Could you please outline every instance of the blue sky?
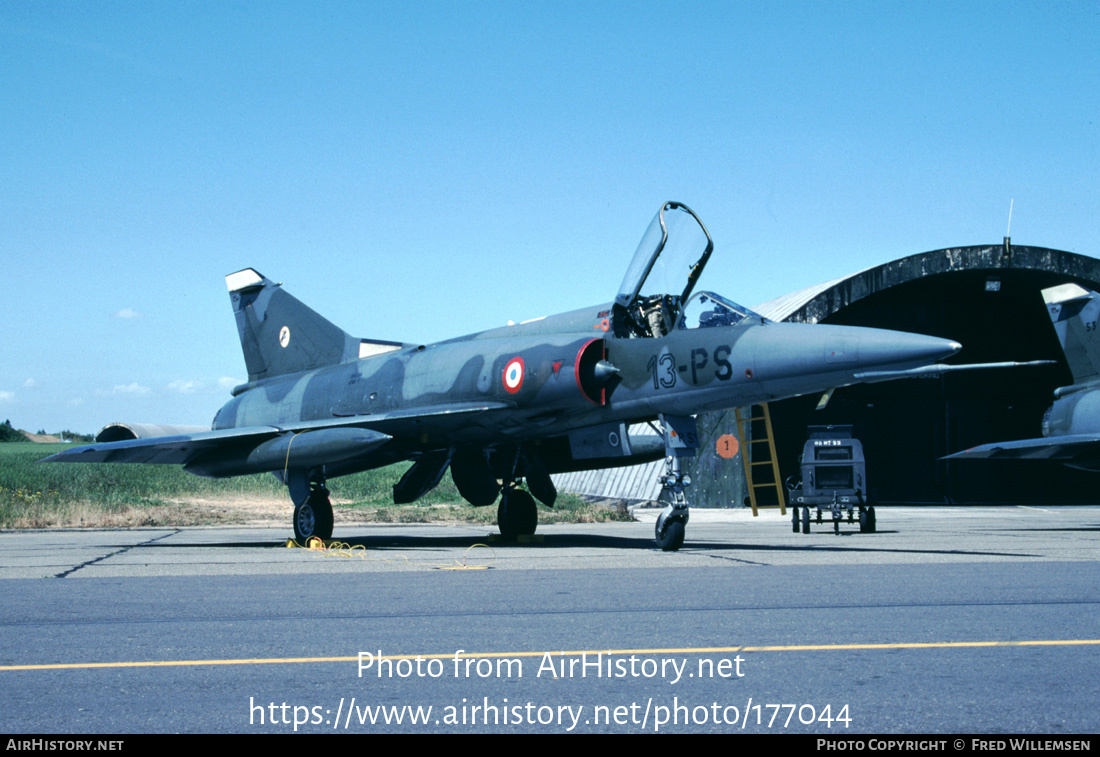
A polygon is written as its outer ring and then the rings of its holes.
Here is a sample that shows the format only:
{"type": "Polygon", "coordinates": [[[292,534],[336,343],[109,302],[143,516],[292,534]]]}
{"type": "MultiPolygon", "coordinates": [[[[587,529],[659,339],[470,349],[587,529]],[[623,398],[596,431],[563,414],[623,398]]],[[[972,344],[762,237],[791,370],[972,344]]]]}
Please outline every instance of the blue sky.
{"type": "Polygon", "coordinates": [[[245,373],[223,275],[245,267],[256,268],[358,337],[428,342],[611,299],[645,226],[663,200],[685,201],[705,220],[717,249],[700,286],[749,305],[903,255],[950,246],[999,242],[1013,201],[1012,240],[1100,257],[1100,2],[1084,2],[517,2],[63,2],[11,0],[0,4],[0,258],[3,262],[4,337],[0,344],[0,415],[21,428],[93,432],[111,420],[206,424],[245,373]]]}

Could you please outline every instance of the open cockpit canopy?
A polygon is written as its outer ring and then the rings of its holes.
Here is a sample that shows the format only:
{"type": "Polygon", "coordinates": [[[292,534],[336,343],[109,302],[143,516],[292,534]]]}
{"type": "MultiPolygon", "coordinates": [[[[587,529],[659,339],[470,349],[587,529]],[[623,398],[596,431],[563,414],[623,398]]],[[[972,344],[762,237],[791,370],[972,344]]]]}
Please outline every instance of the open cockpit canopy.
{"type": "Polygon", "coordinates": [[[756,314],[717,295],[705,292],[697,303],[700,311],[689,321],[686,317],[685,308],[714,248],[713,242],[703,223],[691,209],[679,202],[667,202],[662,206],[645,232],[624,277],[615,301],[615,333],[621,337],[657,337],[665,335],[674,328],[690,328],[719,325],[731,325],[749,315],[759,318],[756,314]]]}

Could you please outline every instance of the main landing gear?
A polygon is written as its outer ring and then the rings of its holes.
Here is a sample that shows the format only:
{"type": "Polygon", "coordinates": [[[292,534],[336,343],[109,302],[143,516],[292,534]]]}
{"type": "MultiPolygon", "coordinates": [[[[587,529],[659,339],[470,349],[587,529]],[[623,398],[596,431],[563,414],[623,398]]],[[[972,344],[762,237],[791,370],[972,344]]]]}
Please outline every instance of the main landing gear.
{"type": "Polygon", "coordinates": [[[287,483],[291,498],[294,504],[293,525],[296,541],[303,544],[311,538],[316,537],[326,540],[331,538],[334,525],[334,519],[329,490],[326,488],[324,475],[290,472],[287,483]]]}
{"type": "Polygon", "coordinates": [[[536,500],[551,508],[555,503],[557,492],[544,463],[537,450],[518,447],[507,453],[511,458],[499,480],[487,467],[486,472],[500,492],[497,514],[497,523],[502,537],[509,540],[535,534],[538,522],[538,512],[536,500]],[[519,481],[525,481],[526,489],[519,487],[519,481]],[[502,479],[503,486],[495,483],[502,479]]]}
{"type": "Polygon", "coordinates": [[[527,491],[519,488],[513,481],[503,487],[497,511],[497,517],[498,527],[502,536],[508,539],[513,539],[519,536],[529,536],[535,534],[538,519],[537,512],[537,507],[534,497],[527,491]]]}

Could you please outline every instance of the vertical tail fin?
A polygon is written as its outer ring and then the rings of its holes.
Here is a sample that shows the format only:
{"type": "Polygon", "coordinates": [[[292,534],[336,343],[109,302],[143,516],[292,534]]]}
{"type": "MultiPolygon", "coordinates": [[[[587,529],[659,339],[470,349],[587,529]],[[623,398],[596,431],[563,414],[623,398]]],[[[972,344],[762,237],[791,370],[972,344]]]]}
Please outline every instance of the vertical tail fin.
{"type": "Polygon", "coordinates": [[[1074,385],[1100,380],[1100,336],[1097,331],[1100,326],[1100,294],[1071,283],[1045,289],[1042,293],[1055,329],[1074,379],[1074,385]]]}
{"type": "Polygon", "coordinates": [[[351,336],[327,320],[258,272],[249,268],[225,276],[235,316],[250,382],[353,360],[360,356],[360,340],[351,336]]]}

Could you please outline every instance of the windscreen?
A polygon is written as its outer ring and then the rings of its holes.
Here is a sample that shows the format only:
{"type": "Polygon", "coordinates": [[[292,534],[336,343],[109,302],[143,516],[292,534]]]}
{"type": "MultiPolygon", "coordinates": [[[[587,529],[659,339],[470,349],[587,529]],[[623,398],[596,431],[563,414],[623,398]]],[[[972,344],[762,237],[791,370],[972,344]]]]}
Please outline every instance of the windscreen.
{"type": "Polygon", "coordinates": [[[683,309],[683,315],[678,327],[682,329],[707,328],[733,325],[743,322],[762,322],[762,317],[749,309],[711,292],[699,292],[692,295],[683,309]]]}

